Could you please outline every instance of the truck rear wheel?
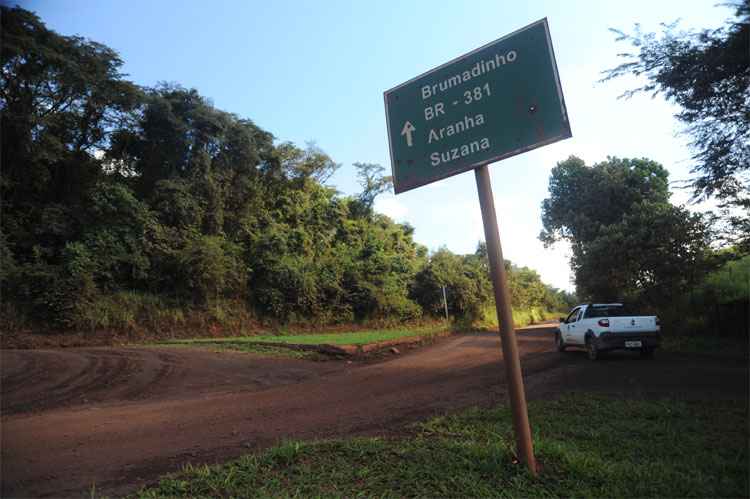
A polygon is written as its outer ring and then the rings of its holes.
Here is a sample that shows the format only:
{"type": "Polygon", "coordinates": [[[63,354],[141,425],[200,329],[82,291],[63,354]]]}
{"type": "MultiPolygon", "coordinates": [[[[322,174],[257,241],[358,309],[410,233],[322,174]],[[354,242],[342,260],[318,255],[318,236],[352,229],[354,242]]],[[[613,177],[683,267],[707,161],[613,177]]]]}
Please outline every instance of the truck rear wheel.
{"type": "Polygon", "coordinates": [[[592,338],[588,338],[586,341],[586,349],[588,356],[589,360],[595,361],[599,359],[601,355],[596,344],[596,340],[592,338]]]}

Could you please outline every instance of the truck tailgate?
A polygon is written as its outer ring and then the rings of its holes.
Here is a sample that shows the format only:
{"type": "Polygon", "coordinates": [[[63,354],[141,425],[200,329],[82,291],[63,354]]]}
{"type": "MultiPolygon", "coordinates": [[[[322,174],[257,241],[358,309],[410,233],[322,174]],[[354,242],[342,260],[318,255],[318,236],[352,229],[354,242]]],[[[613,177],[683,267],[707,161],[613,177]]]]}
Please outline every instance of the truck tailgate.
{"type": "Polygon", "coordinates": [[[655,316],[635,316],[631,317],[609,317],[610,324],[609,331],[615,333],[628,333],[651,332],[655,331],[657,327],[655,316]]]}

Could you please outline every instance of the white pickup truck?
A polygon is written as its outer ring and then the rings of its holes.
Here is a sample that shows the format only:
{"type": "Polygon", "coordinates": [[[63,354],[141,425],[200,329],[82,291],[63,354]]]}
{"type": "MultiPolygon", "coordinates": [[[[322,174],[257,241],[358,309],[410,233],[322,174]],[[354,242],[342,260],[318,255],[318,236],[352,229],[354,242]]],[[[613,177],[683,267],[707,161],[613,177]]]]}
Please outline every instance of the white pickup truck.
{"type": "Polygon", "coordinates": [[[643,357],[652,357],[654,350],[660,345],[660,326],[658,316],[637,316],[631,315],[628,309],[620,303],[608,303],[606,304],[586,304],[575,307],[566,318],[561,318],[559,328],[555,335],[556,349],[561,352],[570,346],[583,347],[587,350],[590,360],[596,360],[602,352],[620,349],[639,350],[643,357]]]}

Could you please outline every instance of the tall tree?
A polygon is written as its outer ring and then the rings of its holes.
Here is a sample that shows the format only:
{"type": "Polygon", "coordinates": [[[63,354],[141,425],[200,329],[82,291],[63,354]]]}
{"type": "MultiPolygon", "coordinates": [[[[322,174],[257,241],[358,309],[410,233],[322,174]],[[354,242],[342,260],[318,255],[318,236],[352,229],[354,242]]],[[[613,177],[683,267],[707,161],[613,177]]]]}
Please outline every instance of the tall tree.
{"type": "Polygon", "coordinates": [[[358,200],[362,207],[364,213],[368,213],[372,210],[376,197],[390,189],[392,186],[392,176],[384,176],[385,168],[378,164],[368,163],[354,163],[357,173],[358,181],[363,190],[358,196],[358,200]]]}
{"type": "Polygon", "coordinates": [[[140,89],[124,79],[120,69],[123,63],[114,51],[103,45],[78,37],[62,36],[48,29],[36,15],[23,9],[1,6],[2,38],[0,77],[0,137],[2,141],[0,192],[3,213],[2,228],[16,248],[16,256],[24,259],[30,255],[31,246],[40,242],[39,232],[44,233],[45,245],[57,245],[74,236],[83,201],[87,191],[99,181],[103,172],[100,154],[108,145],[112,130],[130,120],[130,112],[140,100],[140,89]]]}
{"type": "Polygon", "coordinates": [[[668,173],[659,163],[646,159],[623,159],[612,157],[589,168],[580,158],[572,156],[552,169],[549,181],[549,197],[543,201],[542,208],[543,230],[539,237],[547,246],[561,239],[574,244],[588,242],[597,237],[600,227],[619,222],[626,211],[636,202],[649,201],[657,203],[667,203],[670,195],[668,187],[668,173]]]}
{"type": "Polygon", "coordinates": [[[543,201],[542,212],[543,230],[539,238],[548,246],[557,241],[566,240],[572,245],[572,263],[578,294],[583,299],[607,300],[628,299],[658,304],[683,287],[697,283],[709,269],[709,245],[712,235],[709,222],[702,216],[669,204],[668,177],[666,170],[658,163],[645,159],[624,159],[612,158],[588,168],[581,159],[573,157],[557,164],[551,173],[548,198],[543,201]]]}
{"type": "Polygon", "coordinates": [[[692,172],[696,174],[691,183],[696,200],[716,196],[725,206],[735,211],[727,211],[739,237],[750,250],[750,89],[750,0],[742,0],[731,4],[735,9],[735,16],[722,28],[697,32],[676,31],[677,23],[666,25],[660,37],[653,33],[643,33],[637,24],[633,34],[628,34],[618,30],[613,30],[618,36],[617,40],[628,42],[637,50],[633,53],[620,54],[626,61],[615,68],[605,71],[603,81],[631,74],[646,79],[645,85],[622,94],[626,98],[640,92],[650,92],[654,95],[661,94],[680,108],[675,117],[685,125],[685,132],[691,139],[695,162],[692,172]]]}
{"type": "Polygon", "coordinates": [[[324,185],[342,165],[334,162],[328,155],[312,142],[308,143],[304,150],[297,147],[291,143],[287,142],[277,145],[276,150],[281,162],[281,166],[287,177],[291,179],[312,179],[324,185]]]}

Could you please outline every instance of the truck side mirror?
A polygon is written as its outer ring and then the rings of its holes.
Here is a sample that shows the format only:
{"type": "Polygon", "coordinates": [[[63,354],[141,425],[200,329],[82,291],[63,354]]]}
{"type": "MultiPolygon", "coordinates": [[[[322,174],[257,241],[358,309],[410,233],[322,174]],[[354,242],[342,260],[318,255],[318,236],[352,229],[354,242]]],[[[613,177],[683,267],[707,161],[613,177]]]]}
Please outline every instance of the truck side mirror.
{"type": "Polygon", "coordinates": [[[563,317],[559,318],[559,322],[561,323],[565,323],[565,318],[561,318],[563,317]]]}

